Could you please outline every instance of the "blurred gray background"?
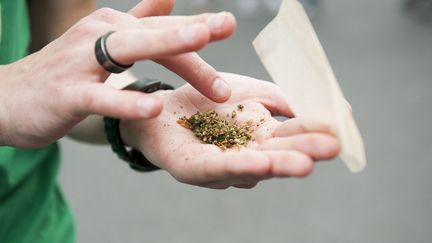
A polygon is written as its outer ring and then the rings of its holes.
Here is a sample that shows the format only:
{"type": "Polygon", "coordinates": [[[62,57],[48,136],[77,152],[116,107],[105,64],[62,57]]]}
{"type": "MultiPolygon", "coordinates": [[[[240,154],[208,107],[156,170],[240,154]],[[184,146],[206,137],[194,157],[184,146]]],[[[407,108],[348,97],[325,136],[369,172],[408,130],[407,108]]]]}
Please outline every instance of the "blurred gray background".
{"type": "MultiPolygon", "coordinates": [[[[320,242],[346,243],[365,242],[387,243],[432,242],[432,128],[432,27],[423,16],[420,22],[416,14],[405,12],[401,0],[323,0],[317,9],[308,7],[317,31],[347,98],[353,106],[354,114],[364,137],[369,163],[367,169],[361,174],[350,174],[340,160],[319,163],[311,177],[304,179],[267,180],[252,190],[229,189],[221,192],[180,184],[164,172],[140,174],[131,170],[106,147],[89,146],[66,139],[62,140],[64,161],[61,177],[63,187],[77,220],[78,242],[88,243],[133,242],[320,242]]],[[[198,5],[191,6],[192,1],[177,0],[175,14],[190,14],[208,9],[212,11],[226,10],[234,12],[239,18],[238,31],[232,39],[208,47],[200,53],[207,61],[219,70],[243,74],[264,79],[269,79],[250,43],[275,13],[260,5],[255,11],[251,1],[239,8],[234,5],[235,1],[210,1],[212,6],[198,5]]],[[[180,85],[181,81],[174,75],[151,63],[142,63],[133,68],[138,76],[155,77],[180,85]]],[[[101,0],[99,5],[126,11],[139,0],[101,0]]]]}

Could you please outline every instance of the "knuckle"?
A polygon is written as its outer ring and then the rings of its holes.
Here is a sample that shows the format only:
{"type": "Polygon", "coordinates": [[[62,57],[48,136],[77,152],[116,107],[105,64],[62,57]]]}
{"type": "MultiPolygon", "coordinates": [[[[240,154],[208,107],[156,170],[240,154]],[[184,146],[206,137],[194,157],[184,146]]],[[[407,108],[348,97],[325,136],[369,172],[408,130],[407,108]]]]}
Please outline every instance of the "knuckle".
{"type": "Polygon", "coordinates": [[[297,120],[297,122],[293,124],[295,124],[295,127],[299,133],[306,133],[307,131],[307,129],[305,125],[297,120]]]}
{"type": "Polygon", "coordinates": [[[191,51],[196,49],[199,44],[199,39],[195,38],[190,41],[183,41],[181,35],[182,37],[181,31],[180,33],[178,29],[169,29],[164,32],[165,33],[160,33],[160,34],[156,40],[157,41],[159,45],[164,45],[162,46],[166,47],[166,51],[170,53],[182,53],[191,51]]]}
{"type": "MultiPolygon", "coordinates": [[[[82,114],[78,112],[78,106],[76,102],[74,94],[70,92],[73,88],[68,82],[67,80],[63,79],[64,82],[46,82],[46,87],[47,95],[51,100],[51,104],[48,108],[55,114],[62,114],[63,118],[68,120],[73,119],[80,116],[82,114]],[[57,104],[63,104],[60,106],[57,104]],[[67,109],[64,108],[67,107],[67,109]]],[[[62,77],[58,77],[58,79],[62,79],[62,77]]]]}
{"type": "Polygon", "coordinates": [[[207,20],[209,18],[215,14],[205,13],[201,13],[203,14],[199,14],[195,16],[196,20],[199,22],[203,22],[207,20]]]}
{"type": "Polygon", "coordinates": [[[80,113],[86,111],[94,111],[95,101],[94,97],[91,92],[87,91],[83,91],[82,93],[81,91],[81,96],[79,97],[78,104],[78,110],[80,113]]]}
{"type": "Polygon", "coordinates": [[[103,8],[98,9],[91,14],[93,16],[99,18],[103,18],[110,17],[117,13],[117,11],[111,8],[107,7],[103,7],[103,8]]]}
{"type": "Polygon", "coordinates": [[[311,147],[316,148],[318,153],[319,158],[324,159],[329,159],[333,158],[338,155],[340,151],[340,147],[339,143],[336,138],[333,137],[329,135],[323,134],[310,134],[307,139],[307,143],[311,145],[311,147]]]}
{"type": "Polygon", "coordinates": [[[213,82],[218,76],[218,74],[215,69],[212,68],[208,66],[208,64],[204,62],[198,62],[200,63],[196,63],[196,67],[197,68],[193,69],[194,75],[195,77],[199,77],[201,83],[202,82],[206,83],[210,86],[213,82]]]}
{"type": "MultiPolygon", "coordinates": [[[[309,129],[307,129],[313,131],[316,130],[318,132],[328,133],[332,135],[335,135],[332,132],[332,127],[330,123],[324,122],[320,122],[314,126],[314,124],[311,125],[313,126],[309,129]]],[[[307,126],[305,125],[304,126],[306,130],[307,128],[307,126]]]]}
{"type": "Polygon", "coordinates": [[[163,51],[170,53],[175,51],[180,48],[181,44],[180,42],[176,41],[175,41],[178,36],[177,31],[175,30],[169,30],[153,35],[153,39],[150,34],[149,36],[146,32],[145,34],[148,39],[150,37],[149,41],[152,41],[151,45],[154,46],[159,46],[164,48],[165,50],[163,51]]]}
{"type": "Polygon", "coordinates": [[[97,33],[98,33],[101,26],[101,24],[96,21],[91,19],[92,18],[85,17],[72,28],[71,35],[74,40],[79,39],[87,38],[88,37],[92,37],[97,33]]]}
{"type": "Polygon", "coordinates": [[[306,134],[305,137],[306,135],[305,141],[306,139],[306,144],[308,144],[312,147],[315,148],[319,148],[320,146],[322,141],[320,136],[317,134],[306,134]]]}
{"type": "Polygon", "coordinates": [[[119,22],[123,22],[123,21],[135,19],[135,18],[131,16],[117,10],[111,8],[105,7],[97,10],[91,14],[92,18],[96,19],[103,22],[110,24],[114,24],[119,22]]]}

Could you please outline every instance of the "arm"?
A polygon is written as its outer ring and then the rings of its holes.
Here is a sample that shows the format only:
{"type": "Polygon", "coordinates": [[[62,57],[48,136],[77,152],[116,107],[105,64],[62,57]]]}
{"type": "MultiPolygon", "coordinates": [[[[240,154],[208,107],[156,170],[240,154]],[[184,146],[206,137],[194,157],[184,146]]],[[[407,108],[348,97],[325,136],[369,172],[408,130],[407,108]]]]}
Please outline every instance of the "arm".
{"type": "MultiPolygon", "coordinates": [[[[40,147],[51,143],[68,133],[74,126],[93,114],[129,119],[150,118],[158,115],[162,108],[162,101],[158,97],[131,91],[121,91],[104,84],[109,75],[96,60],[94,52],[94,43],[102,35],[114,29],[118,31],[111,35],[107,43],[107,48],[114,59],[121,63],[129,63],[144,60],[151,60],[161,64],[185,79],[206,96],[217,102],[222,102],[228,99],[230,91],[219,85],[222,79],[216,71],[192,52],[200,49],[210,42],[224,39],[233,33],[235,26],[235,18],[230,14],[226,13],[189,16],[146,18],[144,17],[160,14],[169,14],[174,1],[166,0],[142,0],[129,14],[106,8],[95,11],[78,21],[62,35],[38,51],[14,63],[0,66],[0,88],[6,94],[0,98],[1,107],[0,126],[0,146],[31,147],[40,147]],[[163,9],[161,3],[166,5],[163,9]]],[[[45,31],[45,33],[58,33],[55,31],[45,31]]],[[[38,44],[32,44],[36,50],[38,44]]],[[[55,34],[46,38],[54,38],[55,34]]],[[[33,43],[37,43],[37,37],[33,43]]]]}
{"type": "MultiPolygon", "coordinates": [[[[96,1],[92,0],[65,0],[61,1],[51,0],[31,0],[29,3],[29,8],[31,28],[31,37],[30,52],[36,52],[63,34],[68,29],[79,20],[92,12],[96,9],[96,1]]],[[[107,143],[103,132],[103,122],[101,117],[96,115],[91,115],[75,126],[68,134],[71,138],[86,142],[100,144],[107,143]]],[[[128,74],[116,76],[112,75],[111,78],[113,83],[126,80],[134,80],[133,76],[128,74]]]]}

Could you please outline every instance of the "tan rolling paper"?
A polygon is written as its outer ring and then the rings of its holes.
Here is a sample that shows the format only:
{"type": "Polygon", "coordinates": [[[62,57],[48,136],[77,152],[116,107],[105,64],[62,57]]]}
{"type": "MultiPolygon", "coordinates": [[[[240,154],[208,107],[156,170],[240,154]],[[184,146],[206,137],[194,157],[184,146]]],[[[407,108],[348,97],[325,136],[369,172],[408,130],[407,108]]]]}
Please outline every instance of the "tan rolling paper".
{"type": "Polygon", "coordinates": [[[296,0],[284,0],[277,16],[255,39],[253,44],[261,60],[273,79],[282,89],[296,116],[311,120],[320,121],[335,125],[335,130],[341,142],[342,150],[340,156],[351,172],[359,172],[363,170],[366,164],[365,151],[361,136],[330,65],[322,47],[310,22],[301,4],[296,0]]]}

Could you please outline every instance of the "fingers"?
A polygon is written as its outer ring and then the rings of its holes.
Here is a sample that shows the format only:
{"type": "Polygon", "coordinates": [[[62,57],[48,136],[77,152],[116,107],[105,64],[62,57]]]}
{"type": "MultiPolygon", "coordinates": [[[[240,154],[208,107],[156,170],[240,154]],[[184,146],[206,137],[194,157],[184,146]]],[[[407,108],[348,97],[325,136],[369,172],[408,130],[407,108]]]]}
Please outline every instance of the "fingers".
{"type": "Polygon", "coordinates": [[[169,15],[171,12],[174,6],[175,1],[173,0],[143,0],[135,6],[128,12],[129,14],[138,18],[141,18],[149,16],[158,16],[169,15]]]}
{"type": "Polygon", "coordinates": [[[233,90],[232,101],[236,101],[246,99],[250,99],[250,97],[256,97],[255,100],[259,102],[265,106],[274,116],[278,115],[288,117],[293,117],[294,115],[279,86],[273,83],[255,79],[250,77],[235,74],[227,73],[219,73],[231,86],[239,88],[233,90]],[[247,87],[247,92],[245,92],[245,87],[247,87]]]}
{"type": "Polygon", "coordinates": [[[274,177],[303,177],[311,173],[313,169],[313,162],[310,157],[297,151],[267,151],[263,152],[244,149],[246,150],[219,152],[212,154],[204,154],[190,159],[179,168],[175,168],[172,172],[173,176],[181,182],[218,189],[222,189],[232,186],[244,188],[250,188],[255,186],[259,181],[274,177]]]}
{"type": "Polygon", "coordinates": [[[288,177],[304,177],[309,175],[312,173],[314,166],[312,159],[306,155],[296,151],[267,151],[263,153],[267,158],[270,165],[269,170],[267,175],[258,177],[244,176],[240,177],[240,176],[229,179],[225,179],[201,184],[200,186],[216,189],[225,189],[231,186],[239,188],[248,189],[255,187],[259,181],[275,177],[283,178],[288,177]]]}
{"type": "Polygon", "coordinates": [[[156,59],[155,61],[169,69],[184,79],[205,96],[214,101],[220,103],[227,101],[231,95],[231,89],[227,83],[222,79],[217,71],[210,65],[200,58],[198,54],[194,53],[188,53],[173,57],[156,59]]]}
{"type": "MultiPolygon", "coordinates": [[[[265,151],[270,150],[280,150],[284,151],[293,150],[302,152],[316,160],[327,160],[332,159],[338,155],[341,148],[338,140],[331,129],[331,127],[324,123],[297,118],[293,118],[282,123],[276,122],[277,126],[269,125],[276,128],[270,130],[273,131],[270,137],[266,136],[264,140],[259,137],[255,140],[259,143],[251,146],[254,148],[265,151]]],[[[259,136],[259,131],[257,133],[259,136]]]]}
{"type": "Polygon", "coordinates": [[[128,30],[115,32],[107,40],[107,48],[113,59],[120,63],[126,65],[141,60],[160,58],[165,56],[176,55],[182,53],[194,51],[200,49],[209,42],[210,35],[205,25],[199,24],[183,27],[179,29],[157,30],[128,30]]]}
{"type": "MultiPolygon", "coordinates": [[[[126,21],[128,25],[118,26],[116,27],[122,29],[116,32],[107,39],[106,45],[111,57],[118,63],[126,66],[137,61],[152,59],[176,73],[188,82],[205,96],[214,101],[220,103],[227,101],[231,94],[231,89],[223,79],[222,80],[216,70],[200,58],[197,54],[192,52],[199,50],[211,41],[221,40],[229,36],[234,32],[236,24],[234,16],[226,12],[222,12],[217,14],[205,14],[196,16],[184,17],[166,17],[160,18],[154,17],[142,19],[138,26],[135,21],[126,21]]],[[[160,11],[154,10],[162,0],[143,1],[130,11],[135,17],[141,17],[151,14],[164,14],[166,10],[160,11]]],[[[95,16],[100,19],[104,19],[104,16],[114,15],[106,22],[110,23],[123,20],[124,16],[114,10],[106,9],[96,11],[95,16]]],[[[173,1],[168,1],[164,3],[169,7],[159,6],[162,9],[169,9],[173,1]]]]}
{"type": "Polygon", "coordinates": [[[240,151],[217,152],[210,154],[203,154],[187,160],[181,168],[174,168],[174,175],[179,181],[192,184],[198,184],[216,181],[224,181],[230,184],[236,184],[236,181],[240,178],[245,180],[258,179],[267,175],[271,166],[267,158],[264,154],[257,151],[247,150],[240,151]]]}
{"type": "MultiPolygon", "coordinates": [[[[227,101],[231,95],[231,90],[227,83],[223,80],[215,69],[203,60],[195,53],[187,53],[181,55],[168,57],[156,58],[154,60],[177,74],[189,83],[201,93],[213,101],[220,103],[227,101]]],[[[210,40],[213,41],[226,38],[234,32],[236,24],[235,19],[232,14],[225,12],[215,14],[205,14],[197,16],[185,17],[164,17],[163,21],[158,18],[147,18],[141,21],[145,27],[172,27],[183,28],[188,25],[195,23],[196,24],[200,23],[207,26],[210,32],[210,40]]]]}
{"type": "Polygon", "coordinates": [[[120,91],[103,84],[92,84],[82,90],[74,99],[78,99],[79,108],[78,112],[85,115],[92,114],[96,114],[110,117],[126,119],[134,119],[151,118],[156,116],[161,112],[163,104],[159,98],[151,95],[133,91],[120,91]]]}
{"type": "Polygon", "coordinates": [[[307,176],[312,173],[314,166],[313,160],[307,155],[297,151],[265,151],[265,153],[271,162],[272,165],[271,174],[276,177],[303,177],[307,176]]]}
{"type": "Polygon", "coordinates": [[[330,134],[335,136],[336,133],[332,127],[328,124],[321,122],[312,120],[308,120],[300,118],[292,118],[294,119],[289,119],[285,121],[273,131],[273,137],[286,137],[309,132],[321,133],[325,133],[330,134]]]}
{"type": "Polygon", "coordinates": [[[153,17],[144,18],[139,21],[141,26],[148,28],[178,28],[189,25],[199,23],[204,24],[208,26],[212,34],[212,41],[224,39],[233,34],[236,28],[236,19],[231,13],[227,12],[220,12],[215,14],[211,13],[202,14],[193,16],[175,16],[153,17]]]}
{"type": "Polygon", "coordinates": [[[315,160],[327,160],[332,159],[338,155],[340,151],[340,146],[338,141],[335,137],[328,135],[320,133],[309,133],[286,137],[282,137],[274,138],[267,140],[262,144],[258,145],[258,149],[268,151],[266,150],[271,150],[284,151],[293,150],[301,152],[309,156],[315,160]]]}

